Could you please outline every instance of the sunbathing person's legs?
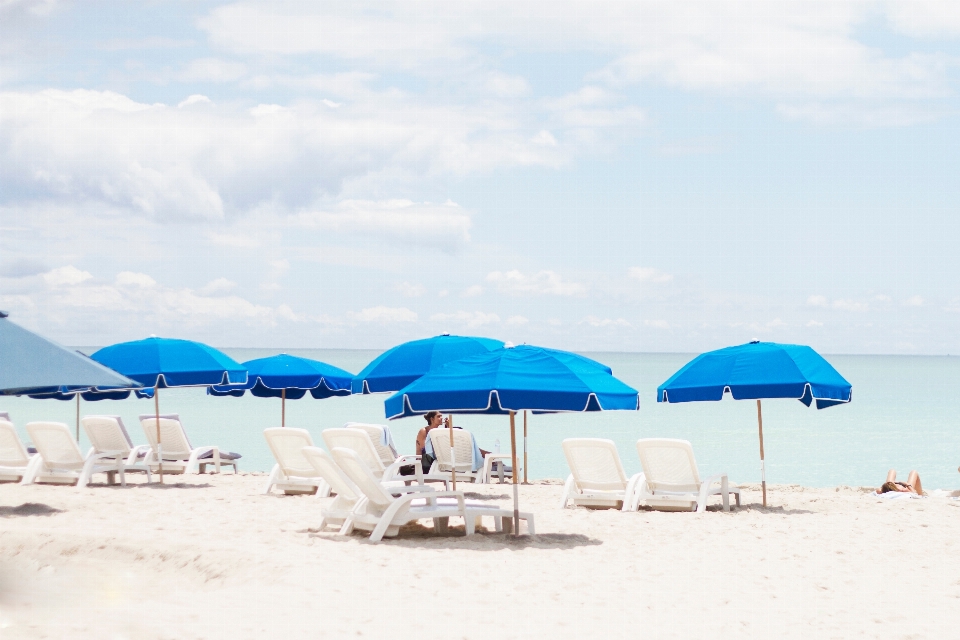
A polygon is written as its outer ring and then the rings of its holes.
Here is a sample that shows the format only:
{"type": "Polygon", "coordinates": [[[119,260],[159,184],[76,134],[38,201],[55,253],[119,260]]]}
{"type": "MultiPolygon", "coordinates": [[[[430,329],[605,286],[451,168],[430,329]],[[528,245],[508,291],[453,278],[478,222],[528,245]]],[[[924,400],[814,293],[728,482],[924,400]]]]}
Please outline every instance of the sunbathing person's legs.
{"type": "Polygon", "coordinates": [[[909,473],[907,484],[911,486],[915,490],[918,495],[923,495],[922,487],[918,472],[914,470],[909,473]]]}
{"type": "Polygon", "coordinates": [[[886,477],[886,482],[896,482],[896,470],[894,469],[890,469],[886,477]]]}

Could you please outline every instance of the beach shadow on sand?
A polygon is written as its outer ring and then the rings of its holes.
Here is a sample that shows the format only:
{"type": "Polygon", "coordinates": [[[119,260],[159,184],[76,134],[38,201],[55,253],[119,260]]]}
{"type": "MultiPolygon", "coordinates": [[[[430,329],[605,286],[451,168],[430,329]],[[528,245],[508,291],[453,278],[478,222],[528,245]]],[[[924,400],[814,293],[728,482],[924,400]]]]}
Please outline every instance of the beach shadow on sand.
{"type": "Polygon", "coordinates": [[[362,544],[386,544],[406,548],[461,549],[471,551],[490,551],[506,549],[519,551],[526,549],[572,549],[580,547],[602,545],[602,541],[582,534],[552,533],[533,535],[523,534],[518,536],[490,531],[478,531],[472,536],[466,536],[463,527],[449,527],[446,534],[438,534],[431,528],[416,524],[402,526],[399,536],[374,543],[369,541],[369,532],[357,531],[348,536],[340,536],[332,532],[324,533],[309,532],[310,537],[335,542],[356,542],[362,544]]]}
{"type": "Polygon", "coordinates": [[[173,484],[166,482],[163,485],[153,480],[153,482],[134,485],[140,488],[153,489],[157,490],[186,489],[200,489],[213,487],[213,485],[206,483],[198,483],[198,484],[178,482],[173,484]]]}
{"type": "Polygon", "coordinates": [[[57,513],[61,513],[64,511],[45,504],[28,502],[15,507],[4,506],[0,506],[0,517],[14,517],[37,516],[49,516],[57,513]]]}

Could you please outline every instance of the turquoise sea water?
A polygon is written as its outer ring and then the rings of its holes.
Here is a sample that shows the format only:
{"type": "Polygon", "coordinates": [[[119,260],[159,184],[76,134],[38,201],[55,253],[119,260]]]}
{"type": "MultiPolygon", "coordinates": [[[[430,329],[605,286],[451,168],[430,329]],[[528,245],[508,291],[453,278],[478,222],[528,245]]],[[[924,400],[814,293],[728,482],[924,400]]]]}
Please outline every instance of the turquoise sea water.
{"type": "MultiPolygon", "coordinates": [[[[763,401],[764,431],[768,482],[814,486],[879,485],[890,467],[903,473],[916,468],[927,488],[960,488],[960,357],[859,356],[839,355],[827,358],[854,385],[853,403],[819,411],[792,400],[763,401]]],[[[640,470],[634,442],[641,437],[678,437],[692,441],[702,475],[726,470],[734,482],[760,481],[756,402],[742,401],[665,405],[656,402],[656,387],[692,358],[692,354],[585,353],[611,366],[616,376],[641,391],[641,411],[530,416],[528,434],[529,478],[564,477],[569,473],[559,444],[564,438],[584,436],[614,439],[628,475],[640,470]]],[[[242,453],[241,470],[268,471],[274,463],[262,435],[263,428],[280,425],[280,399],[207,397],[203,388],[161,390],[161,412],[179,412],[194,445],[213,445],[242,453]]],[[[309,397],[287,403],[287,426],[307,428],[321,447],[320,431],[351,421],[384,423],[383,401],[387,394],[313,400],[309,397]]],[[[25,423],[36,420],[53,420],[75,425],[75,402],[0,397],[0,411],[8,411],[26,442],[25,423]]],[[[81,414],[121,414],[135,442],[146,443],[138,424],[137,414],[153,412],[153,401],[130,399],[123,401],[81,402],[81,414]]],[[[474,432],[482,448],[491,449],[498,438],[503,451],[509,451],[509,425],[507,417],[456,416],[455,423],[474,432]]],[[[356,373],[380,352],[353,350],[289,350],[290,354],[315,358],[356,373]]],[[[423,423],[423,418],[406,418],[390,423],[401,453],[413,453],[415,433],[423,423]]],[[[268,349],[223,349],[239,362],[278,353],[268,349]]],[[[522,446],[522,420],[518,420],[518,446],[522,446]]],[[[81,433],[83,449],[89,444],[81,433]]]]}

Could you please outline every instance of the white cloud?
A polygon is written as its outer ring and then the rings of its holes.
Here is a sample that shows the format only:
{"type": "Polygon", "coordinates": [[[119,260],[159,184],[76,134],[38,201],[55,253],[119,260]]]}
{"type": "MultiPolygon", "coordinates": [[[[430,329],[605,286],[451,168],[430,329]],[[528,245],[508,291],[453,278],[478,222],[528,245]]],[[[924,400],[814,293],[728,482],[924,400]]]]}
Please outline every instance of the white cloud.
{"type": "Polygon", "coordinates": [[[807,322],[805,326],[810,327],[821,327],[825,325],[821,322],[812,319],[807,322]]]}
{"type": "Polygon", "coordinates": [[[103,327],[105,318],[115,325],[124,326],[132,322],[177,329],[233,323],[257,326],[275,326],[279,320],[297,321],[303,319],[286,305],[271,307],[260,305],[235,295],[223,295],[232,283],[223,279],[215,280],[199,292],[188,288],[173,288],[160,285],[149,274],[127,271],[120,272],[115,276],[113,284],[96,284],[89,273],[70,266],[54,270],[43,276],[53,287],[45,292],[33,292],[31,304],[41,308],[56,309],[74,323],[87,322],[103,327]]]}
{"type": "Polygon", "coordinates": [[[251,109],[236,103],[204,104],[204,108],[181,108],[139,102],[109,91],[47,89],[35,92],[0,92],[0,110],[4,115],[4,135],[0,137],[0,189],[9,200],[47,198],[70,203],[97,203],[159,220],[193,219],[222,220],[230,213],[243,213],[267,204],[278,214],[301,211],[328,228],[411,236],[425,232],[428,242],[467,241],[470,225],[468,213],[453,203],[435,204],[405,200],[351,199],[328,206],[348,181],[379,175],[407,176],[459,175],[507,166],[560,166],[571,158],[577,147],[544,145],[530,139],[543,127],[528,106],[427,102],[398,91],[363,92],[334,110],[317,100],[304,99],[290,105],[264,105],[251,109]]]}
{"type": "Polygon", "coordinates": [[[819,295],[810,295],[807,300],[807,305],[812,306],[822,307],[826,307],[830,304],[828,300],[825,296],[819,295]]]}
{"type": "Polygon", "coordinates": [[[198,291],[205,295],[217,295],[225,293],[234,289],[238,286],[236,283],[224,277],[221,277],[213,280],[198,291]]]}
{"type": "Polygon", "coordinates": [[[150,276],[143,273],[125,271],[117,274],[115,281],[116,286],[122,287],[126,286],[149,287],[153,287],[158,283],[150,276]]]}
{"type": "Polygon", "coordinates": [[[189,96],[177,105],[178,108],[184,108],[192,105],[201,104],[212,104],[212,101],[206,96],[199,94],[194,94],[189,96]]]}
{"type": "Polygon", "coordinates": [[[887,0],[884,4],[884,8],[891,26],[903,33],[917,37],[948,37],[960,35],[960,13],[956,4],[949,0],[912,0],[905,2],[894,0],[887,0]]]}
{"type": "Polygon", "coordinates": [[[412,284],[407,282],[403,282],[397,285],[397,289],[403,297],[419,297],[425,294],[425,287],[420,284],[412,284]]]}
{"type": "Polygon", "coordinates": [[[239,63],[226,61],[215,58],[205,58],[190,61],[183,70],[176,74],[176,79],[182,82],[229,82],[241,78],[245,73],[245,66],[239,63]]]}
{"type": "Polygon", "coordinates": [[[78,285],[94,277],[89,272],[81,270],[71,265],[53,269],[43,275],[45,282],[52,287],[60,287],[78,285]]]}
{"type": "Polygon", "coordinates": [[[574,296],[584,295],[587,290],[584,285],[577,283],[565,282],[558,273],[548,270],[544,270],[528,275],[516,270],[506,272],[495,271],[487,274],[486,281],[497,287],[498,291],[517,296],[526,294],[545,295],[574,296]]]}
{"type": "Polygon", "coordinates": [[[780,318],[776,318],[768,323],[766,323],[766,327],[772,329],[790,326],[780,318]]]}
{"type": "Polygon", "coordinates": [[[658,269],[649,267],[633,267],[628,270],[629,277],[643,282],[654,283],[665,283],[673,280],[673,275],[662,271],[658,269]]]}
{"type": "Polygon", "coordinates": [[[351,319],[361,322],[365,322],[387,324],[413,322],[417,322],[418,314],[404,307],[397,308],[382,306],[377,306],[364,309],[356,313],[350,314],[351,319]]]}
{"type": "Polygon", "coordinates": [[[529,319],[521,315],[516,315],[508,318],[505,322],[506,325],[511,326],[521,326],[529,323],[529,319]]]}
{"type": "Polygon", "coordinates": [[[482,295],[483,291],[483,287],[480,285],[474,285],[465,289],[461,292],[460,297],[466,298],[471,297],[476,297],[482,295]]]}
{"type": "Polygon", "coordinates": [[[510,75],[497,71],[493,71],[486,74],[485,87],[489,93],[499,97],[518,97],[526,95],[531,91],[527,80],[521,76],[510,75]]]}
{"type": "Polygon", "coordinates": [[[892,301],[891,297],[883,294],[879,294],[873,297],[875,302],[882,303],[888,303],[892,301]]]}
{"type": "Polygon", "coordinates": [[[622,318],[610,319],[612,318],[600,318],[596,316],[590,315],[581,320],[580,324],[586,324],[593,327],[629,327],[632,325],[629,322],[622,318]]]}
{"type": "Polygon", "coordinates": [[[297,224],[329,231],[391,237],[419,241],[441,246],[451,245],[455,246],[469,241],[470,217],[459,205],[449,202],[443,204],[417,203],[407,200],[388,200],[380,201],[348,200],[327,211],[302,213],[297,216],[297,224]]]}
{"type": "MultiPolygon", "coordinates": [[[[779,3],[762,0],[692,0],[683,2],[598,0],[565,3],[562,10],[533,10],[527,2],[479,1],[458,3],[456,12],[439,2],[407,3],[353,3],[348,7],[310,4],[300,7],[249,1],[215,8],[200,23],[215,46],[238,53],[289,56],[320,53],[376,67],[412,69],[426,75],[458,65],[467,68],[488,63],[490,46],[529,52],[580,52],[613,60],[587,77],[612,86],[638,82],[653,83],[699,92],[756,95],[807,103],[805,110],[791,110],[792,104],[780,104],[794,117],[821,119],[832,110],[846,111],[845,118],[868,112],[880,102],[894,109],[907,103],[946,95],[953,62],[950,56],[922,49],[891,52],[861,38],[864,29],[885,17],[893,29],[915,36],[950,36],[960,33],[960,18],[952,3],[924,0],[914,3],[873,0],[779,3]]],[[[512,95],[524,87],[510,76],[486,77],[484,89],[491,95],[512,95]]],[[[889,113],[870,116],[874,121],[891,119],[889,113]]]]}
{"type": "Polygon", "coordinates": [[[438,313],[430,316],[430,321],[437,322],[460,324],[470,328],[474,328],[486,325],[499,323],[500,319],[498,315],[491,313],[458,311],[454,313],[438,313]]]}
{"type": "Polygon", "coordinates": [[[904,306],[918,307],[923,306],[925,301],[922,297],[918,295],[914,295],[903,302],[904,306]]]}

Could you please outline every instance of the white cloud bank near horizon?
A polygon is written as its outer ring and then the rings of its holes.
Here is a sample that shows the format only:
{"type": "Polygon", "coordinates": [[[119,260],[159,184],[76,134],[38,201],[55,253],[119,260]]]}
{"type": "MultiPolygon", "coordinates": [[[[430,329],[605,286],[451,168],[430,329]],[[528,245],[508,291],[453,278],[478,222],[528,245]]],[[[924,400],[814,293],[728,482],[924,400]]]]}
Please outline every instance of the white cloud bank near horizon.
{"type": "Polygon", "coordinates": [[[98,344],[156,333],[193,337],[221,345],[378,347],[447,330],[585,350],[697,351],[756,338],[810,343],[827,351],[940,353],[960,351],[960,290],[948,275],[960,267],[956,253],[959,156],[951,143],[959,112],[960,10],[951,2],[867,0],[775,3],[749,0],[534,3],[516,2],[413,3],[231,2],[218,5],[98,5],[53,1],[9,0],[0,5],[0,306],[22,323],[73,344],[98,344]],[[102,13],[123,9],[124,24],[103,27],[102,13]]]}

